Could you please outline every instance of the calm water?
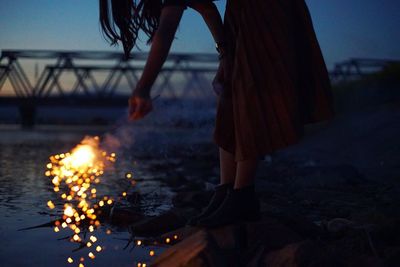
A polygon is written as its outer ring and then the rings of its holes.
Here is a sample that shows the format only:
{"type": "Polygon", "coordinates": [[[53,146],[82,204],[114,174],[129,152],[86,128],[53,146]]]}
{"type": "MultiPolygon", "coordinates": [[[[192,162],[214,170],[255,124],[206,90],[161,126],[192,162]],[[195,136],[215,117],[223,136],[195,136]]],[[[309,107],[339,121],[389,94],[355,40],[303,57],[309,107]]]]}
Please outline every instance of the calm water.
{"type": "MultiPolygon", "coordinates": [[[[89,251],[84,249],[79,252],[71,252],[78,246],[68,241],[59,239],[67,236],[71,232],[67,231],[53,232],[52,228],[47,227],[23,231],[18,229],[44,224],[58,218],[56,213],[61,209],[49,210],[46,206],[46,202],[50,199],[55,200],[56,198],[50,179],[44,176],[45,167],[49,156],[68,151],[82,140],[85,135],[101,134],[105,129],[86,127],[39,127],[33,131],[22,130],[18,127],[0,126],[0,211],[2,215],[0,219],[0,266],[77,266],[77,264],[70,265],[65,260],[70,256],[78,258],[82,255],[86,256],[89,251]]],[[[151,166],[165,160],[174,161],[180,160],[170,156],[166,150],[170,144],[185,142],[185,138],[192,141],[197,138],[209,138],[209,134],[205,134],[197,131],[197,136],[190,130],[168,129],[164,127],[159,131],[152,128],[141,127],[135,130],[134,143],[128,150],[119,155],[117,162],[113,169],[107,170],[103,177],[99,194],[117,196],[124,190],[123,179],[126,172],[133,172],[140,180],[135,187],[129,188],[128,195],[133,192],[139,192],[143,197],[146,204],[145,212],[149,215],[157,214],[170,208],[172,192],[161,181],[163,177],[162,169],[158,171],[151,171],[151,166]]],[[[148,252],[150,248],[138,248],[123,250],[129,236],[126,228],[119,229],[112,225],[104,224],[97,230],[98,244],[104,246],[104,251],[97,256],[95,260],[90,260],[86,257],[85,266],[131,266],[138,261],[145,262],[149,260],[148,252]],[[105,233],[108,228],[112,231],[109,236],[105,233]]],[[[126,137],[128,132],[124,129],[119,134],[122,139],[126,137]]],[[[56,205],[61,206],[61,202],[55,201],[56,205]]],[[[128,205],[122,202],[118,205],[128,205]]]]}

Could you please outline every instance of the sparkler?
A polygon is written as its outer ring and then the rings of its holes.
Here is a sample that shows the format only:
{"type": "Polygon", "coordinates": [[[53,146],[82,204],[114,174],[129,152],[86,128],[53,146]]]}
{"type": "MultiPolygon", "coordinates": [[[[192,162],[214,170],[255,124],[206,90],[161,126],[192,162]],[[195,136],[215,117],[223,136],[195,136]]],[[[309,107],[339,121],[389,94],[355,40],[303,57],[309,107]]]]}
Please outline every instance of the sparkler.
{"type": "MultiPolygon", "coordinates": [[[[105,248],[98,244],[98,239],[93,232],[100,226],[100,222],[97,217],[101,209],[107,205],[111,206],[110,213],[110,219],[117,203],[127,196],[128,187],[122,193],[116,200],[112,198],[105,196],[99,200],[96,185],[100,183],[106,167],[116,162],[116,153],[108,153],[100,148],[100,137],[87,137],[70,152],[51,156],[50,161],[46,166],[47,169],[45,175],[50,178],[54,187],[54,191],[63,203],[63,214],[61,219],[56,221],[54,227],[54,232],[58,232],[64,229],[72,231],[70,242],[80,243],[80,248],[85,248],[93,249],[86,254],[89,259],[95,259],[97,254],[105,248]]],[[[83,267],[85,258],[81,257],[76,259],[69,257],[65,260],[70,264],[76,263],[79,267],[83,267]]],[[[129,182],[129,187],[135,185],[132,173],[126,173],[125,177],[129,182]]],[[[55,209],[56,207],[53,201],[49,200],[46,205],[51,209],[55,209]]],[[[148,255],[154,256],[155,252],[151,250],[148,255]]],[[[137,245],[140,246],[142,242],[138,240],[137,245]]],[[[146,266],[146,263],[141,263],[141,266],[146,266]]],[[[110,234],[109,228],[106,234],[110,234]]]]}
{"type": "MultiPolygon", "coordinates": [[[[51,162],[47,162],[45,175],[50,178],[54,187],[53,190],[64,203],[62,219],[56,221],[54,227],[54,232],[58,232],[63,229],[69,229],[72,233],[71,242],[79,243],[81,247],[93,248],[94,250],[88,252],[87,256],[91,259],[96,259],[96,253],[100,253],[104,248],[96,243],[99,239],[92,233],[100,226],[100,222],[97,217],[101,208],[107,205],[111,205],[110,218],[112,217],[116,205],[121,199],[121,195],[124,199],[127,195],[128,187],[114,202],[114,199],[106,196],[99,200],[97,197],[97,192],[96,185],[100,183],[100,179],[108,165],[116,162],[116,153],[108,153],[100,148],[100,137],[86,137],[81,143],[74,148],[71,152],[54,155],[49,158],[51,162]],[[90,235],[86,241],[86,235],[89,230],[90,235]]],[[[84,267],[84,257],[75,260],[71,257],[67,257],[67,262],[71,264],[77,261],[78,267],[84,267]]],[[[51,209],[55,209],[55,204],[50,199],[46,205],[51,209]]],[[[129,180],[133,178],[132,173],[127,173],[125,178],[129,180]]],[[[119,122],[112,129],[116,129],[120,127],[123,122],[119,122]]],[[[129,181],[129,187],[135,184],[135,181],[129,181]]],[[[152,249],[149,255],[154,257],[155,253],[152,249]]],[[[146,266],[146,263],[139,263],[142,267],[146,266]]],[[[161,95],[158,95],[151,100],[155,100],[161,95]]]]}
{"type": "MultiPolygon", "coordinates": [[[[109,154],[101,149],[99,144],[100,140],[98,137],[87,137],[77,146],[71,152],[55,155],[50,157],[50,162],[46,165],[47,169],[45,175],[49,177],[59,198],[64,202],[62,219],[55,223],[54,231],[59,232],[61,227],[72,231],[72,236],[69,241],[79,243],[83,246],[89,248],[93,246],[94,251],[89,251],[87,255],[92,259],[96,257],[95,253],[101,252],[104,249],[96,243],[98,239],[93,233],[96,228],[100,226],[100,222],[97,217],[99,209],[103,206],[113,204],[113,199],[106,197],[100,200],[97,199],[97,190],[95,186],[100,183],[100,178],[103,173],[106,166],[112,164],[116,161],[116,157],[115,153],[109,154]],[[87,240],[84,239],[88,230],[91,233],[87,240]]],[[[51,209],[55,208],[53,201],[49,200],[46,205],[51,209]]],[[[78,260],[79,266],[83,266],[84,257],[78,260]]],[[[75,260],[71,257],[68,257],[67,262],[72,264],[75,260]]]]}

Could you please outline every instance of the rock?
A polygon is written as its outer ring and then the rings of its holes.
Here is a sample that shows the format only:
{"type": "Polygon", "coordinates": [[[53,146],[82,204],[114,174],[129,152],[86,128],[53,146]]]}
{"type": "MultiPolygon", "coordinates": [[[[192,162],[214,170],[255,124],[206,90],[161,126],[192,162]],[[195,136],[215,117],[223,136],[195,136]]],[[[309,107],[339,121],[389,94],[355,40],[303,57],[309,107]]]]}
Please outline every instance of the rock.
{"type": "Polygon", "coordinates": [[[294,187],[307,187],[330,188],[339,188],[345,186],[356,186],[365,182],[365,179],[362,174],[358,171],[356,167],[350,165],[342,164],[344,165],[322,166],[305,166],[301,168],[296,169],[296,171],[290,179],[290,185],[294,187]]]}
{"type": "Polygon", "coordinates": [[[165,182],[166,184],[171,187],[176,187],[181,185],[187,183],[188,180],[187,179],[184,174],[180,173],[174,173],[167,176],[169,177],[165,180],[165,182]]]}
{"type": "MultiPolygon", "coordinates": [[[[368,255],[355,255],[355,256],[349,259],[348,262],[347,266],[352,267],[361,267],[359,266],[366,267],[388,267],[391,265],[386,265],[381,259],[368,255]]],[[[399,262],[397,262],[397,265],[393,265],[393,267],[395,266],[399,266],[399,262]]]]}
{"type": "Polygon", "coordinates": [[[388,246],[396,247],[400,247],[400,219],[394,219],[390,220],[388,217],[385,222],[373,228],[371,232],[371,238],[381,247],[385,245],[388,246]]]}
{"type": "Polygon", "coordinates": [[[140,193],[138,192],[133,192],[129,193],[129,194],[127,198],[127,200],[131,205],[136,206],[140,205],[140,201],[142,200],[142,197],[140,193]]]}
{"type": "Polygon", "coordinates": [[[265,254],[263,261],[261,266],[276,267],[298,267],[302,266],[313,267],[318,267],[322,266],[327,267],[343,267],[348,266],[343,262],[338,259],[336,259],[329,255],[325,247],[320,243],[313,241],[309,240],[305,240],[295,243],[289,244],[282,248],[278,250],[272,251],[265,254]]]}
{"type": "Polygon", "coordinates": [[[267,251],[279,248],[287,244],[300,241],[304,238],[295,231],[287,226],[281,221],[277,219],[271,217],[267,217],[259,222],[251,223],[246,224],[247,236],[247,246],[250,246],[252,244],[258,243],[262,244],[267,251]]]}
{"type": "Polygon", "coordinates": [[[354,222],[344,218],[334,218],[326,223],[326,225],[325,225],[327,230],[332,233],[339,233],[344,231],[354,226],[355,226],[355,224],[354,222]]]}
{"type": "Polygon", "coordinates": [[[172,210],[158,216],[147,218],[134,224],[130,225],[130,232],[136,236],[149,237],[155,237],[179,228],[186,224],[186,219],[173,210],[172,210]]]}
{"type": "Polygon", "coordinates": [[[339,188],[349,186],[356,186],[365,183],[366,179],[362,174],[355,166],[348,164],[338,164],[326,165],[318,164],[314,161],[306,160],[291,161],[287,159],[281,159],[267,166],[266,165],[262,166],[262,171],[259,171],[259,178],[272,182],[284,184],[290,187],[299,188],[339,188]]]}
{"type": "Polygon", "coordinates": [[[115,208],[112,213],[111,215],[111,212],[109,218],[113,224],[118,225],[128,225],[139,221],[144,219],[145,218],[144,213],[129,209],[117,208],[115,208]]]}
{"type": "Polygon", "coordinates": [[[212,191],[192,191],[188,192],[182,191],[183,192],[179,192],[173,197],[172,202],[174,206],[175,207],[180,208],[185,207],[189,207],[193,209],[200,210],[206,206],[210,200],[211,197],[213,193],[212,191]]]}
{"type": "Polygon", "coordinates": [[[396,246],[398,247],[389,247],[385,249],[384,256],[384,266],[389,267],[398,267],[400,264],[400,246],[396,246]]]}
{"type": "Polygon", "coordinates": [[[298,214],[295,215],[297,216],[276,216],[279,220],[283,224],[290,229],[294,231],[302,237],[306,239],[309,238],[317,238],[324,234],[323,229],[314,223],[298,214]]]}

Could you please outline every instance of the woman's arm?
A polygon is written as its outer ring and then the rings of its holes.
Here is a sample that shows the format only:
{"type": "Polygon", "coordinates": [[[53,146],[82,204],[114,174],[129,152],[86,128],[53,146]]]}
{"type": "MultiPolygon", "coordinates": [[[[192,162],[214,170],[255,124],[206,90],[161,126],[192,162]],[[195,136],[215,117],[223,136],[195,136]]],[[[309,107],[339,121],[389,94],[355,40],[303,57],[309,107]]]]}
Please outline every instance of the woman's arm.
{"type": "Polygon", "coordinates": [[[167,6],[162,9],[159,26],[153,38],[149,54],[142,74],[132,94],[132,96],[129,100],[129,119],[136,120],[143,117],[152,110],[152,104],[150,96],[151,88],[155,81],[167,57],[173,40],[184,10],[184,7],[180,6],[167,6]]]}
{"type": "Polygon", "coordinates": [[[216,43],[224,43],[224,39],[223,22],[220,14],[215,4],[211,2],[195,2],[195,1],[189,6],[198,12],[203,18],[207,25],[216,43]]]}
{"type": "Polygon", "coordinates": [[[173,40],[184,10],[184,8],[179,6],[168,6],[163,8],[161,13],[159,26],[154,36],[149,54],[141,77],[135,89],[135,93],[141,96],[149,97],[151,88],[157,77],[167,57],[173,40]]]}

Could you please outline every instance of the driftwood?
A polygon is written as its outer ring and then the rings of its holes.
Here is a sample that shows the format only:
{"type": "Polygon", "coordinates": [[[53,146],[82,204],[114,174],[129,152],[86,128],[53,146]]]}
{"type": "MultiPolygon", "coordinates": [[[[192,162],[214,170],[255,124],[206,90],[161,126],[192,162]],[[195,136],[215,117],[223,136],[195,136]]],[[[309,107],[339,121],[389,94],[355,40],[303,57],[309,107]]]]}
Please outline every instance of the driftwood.
{"type": "MultiPolygon", "coordinates": [[[[157,258],[155,260],[152,265],[161,267],[168,266],[244,266],[248,263],[255,262],[255,259],[260,258],[265,250],[278,248],[286,244],[301,240],[301,236],[285,226],[272,219],[265,219],[259,222],[245,224],[231,225],[219,228],[211,229],[207,229],[192,227],[186,227],[174,232],[177,236],[182,236],[183,241],[169,248],[157,258]]],[[[169,233],[164,236],[171,236],[173,233],[169,233]]]]}
{"type": "Polygon", "coordinates": [[[160,242],[167,237],[178,236],[180,241],[171,246],[162,253],[152,262],[151,266],[162,267],[180,266],[185,267],[257,267],[261,266],[276,267],[288,267],[307,266],[311,267],[324,266],[347,266],[351,267],[364,266],[369,267],[384,266],[384,261],[370,249],[370,241],[362,230],[349,226],[343,229],[345,235],[338,237],[338,229],[331,233],[325,227],[319,227],[312,223],[307,224],[303,219],[298,218],[295,224],[296,219],[272,218],[267,217],[258,222],[230,225],[213,229],[209,229],[187,226],[165,234],[159,237],[160,242]]]}

